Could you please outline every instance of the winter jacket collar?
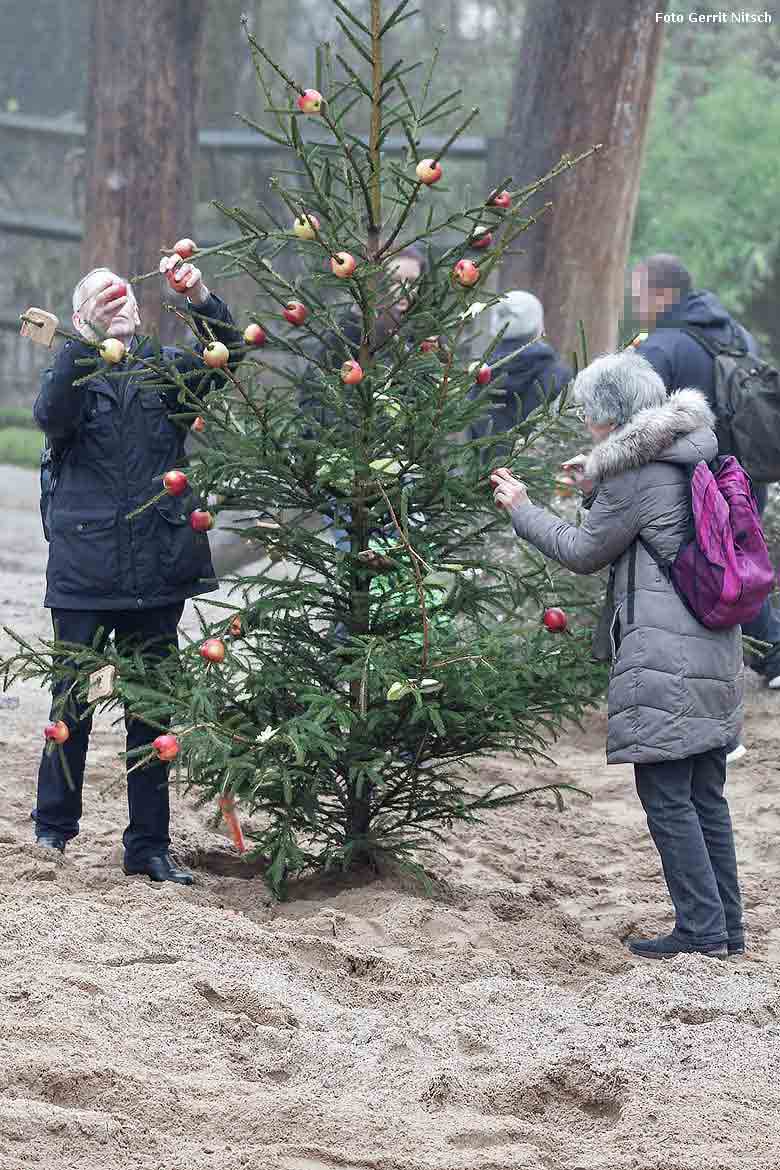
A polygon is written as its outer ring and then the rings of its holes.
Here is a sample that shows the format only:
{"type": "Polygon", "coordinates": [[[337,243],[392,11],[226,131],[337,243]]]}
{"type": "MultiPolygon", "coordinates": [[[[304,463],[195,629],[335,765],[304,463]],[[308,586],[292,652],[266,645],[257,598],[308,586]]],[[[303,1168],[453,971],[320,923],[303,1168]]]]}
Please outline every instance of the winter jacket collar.
{"type": "Polygon", "coordinates": [[[588,459],[585,470],[586,478],[599,482],[659,460],[667,462],[695,463],[702,459],[710,461],[717,452],[717,442],[713,430],[715,419],[704,395],[696,389],[683,389],[671,395],[664,405],[645,409],[637,413],[627,424],[613,432],[593,449],[588,459]]]}

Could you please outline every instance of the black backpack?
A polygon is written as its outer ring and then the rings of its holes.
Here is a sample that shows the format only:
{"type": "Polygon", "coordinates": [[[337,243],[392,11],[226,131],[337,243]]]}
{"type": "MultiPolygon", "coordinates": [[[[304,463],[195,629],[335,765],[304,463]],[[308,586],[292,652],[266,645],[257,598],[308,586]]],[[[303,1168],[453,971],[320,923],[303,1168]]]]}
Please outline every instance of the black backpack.
{"type": "Polygon", "coordinates": [[[780,482],[780,375],[777,369],[750,352],[744,339],[735,331],[729,344],[714,342],[708,332],[691,327],[680,327],[709,353],[714,362],[714,408],[716,416],[716,431],[721,455],[735,455],[752,480],[759,483],[780,482]]]}

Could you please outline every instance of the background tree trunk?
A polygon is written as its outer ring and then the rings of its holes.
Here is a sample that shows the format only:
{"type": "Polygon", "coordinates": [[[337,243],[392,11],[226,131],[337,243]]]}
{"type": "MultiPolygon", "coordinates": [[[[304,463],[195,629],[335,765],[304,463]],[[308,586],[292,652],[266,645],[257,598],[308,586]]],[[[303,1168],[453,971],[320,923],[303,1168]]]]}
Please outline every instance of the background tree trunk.
{"type": "Polygon", "coordinates": [[[576,346],[578,320],[583,319],[591,354],[614,347],[624,298],[624,275],[638,190],[644,139],[664,28],[654,17],[666,8],[666,0],[529,0],[519,60],[516,69],[502,170],[523,185],[545,174],[565,153],[574,154],[602,142],[603,150],[554,182],[531,206],[552,200],[554,205],[518,243],[525,253],[507,258],[501,273],[503,288],[525,288],[538,295],[544,306],[547,337],[568,356],[576,346]]]}
{"type": "MultiPolygon", "coordinates": [[[[197,119],[202,41],[207,6],[198,0],[93,0],[89,88],[87,104],[87,146],[85,232],[81,256],[83,272],[103,263],[124,276],[153,269],[159,260],[159,249],[193,232],[194,165],[197,147],[197,119]]],[[[173,319],[161,320],[160,282],[151,279],[136,288],[145,332],[159,332],[167,341],[173,334],[173,319]]]]}

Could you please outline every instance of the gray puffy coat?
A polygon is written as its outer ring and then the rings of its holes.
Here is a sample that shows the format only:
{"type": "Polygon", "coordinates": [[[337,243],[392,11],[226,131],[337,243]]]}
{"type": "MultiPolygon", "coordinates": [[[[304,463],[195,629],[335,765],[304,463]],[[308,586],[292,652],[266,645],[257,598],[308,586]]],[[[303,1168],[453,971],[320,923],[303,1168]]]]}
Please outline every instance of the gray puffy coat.
{"type": "Polygon", "coordinates": [[[672,559],[691,531],[690,472],[697,462],[713,460],[717,452],[712,413],[704,397],[698,390],[680,390],[662,406],[644,410],[594,448],[586,466],[586,475],[598,483],[598,491],[581,527],[575,527],[531,503],[516,507],[511,514],[517,534],[575,573],[588,574],[614,563],[613,662],[609,684],[607,762],[650,763],[683,759],[730,743],[741,728],[742,678],[741,630],[708,630],[693,617],[637,538],[641,534],[663,557],[672,559]]]}

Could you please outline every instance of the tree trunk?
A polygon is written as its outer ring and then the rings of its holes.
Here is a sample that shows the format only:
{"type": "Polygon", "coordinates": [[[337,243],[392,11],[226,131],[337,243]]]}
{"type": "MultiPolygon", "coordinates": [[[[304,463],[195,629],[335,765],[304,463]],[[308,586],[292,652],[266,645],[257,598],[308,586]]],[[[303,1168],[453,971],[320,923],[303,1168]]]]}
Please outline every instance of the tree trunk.
{"type": "MultiPolygon", "coordinates": [[[[103,264],[126,276],[152,270],[160,260],[160,247],[171,247],[179,237],[193,234],[194,166],[196,155],[200,65],[206,5],[198,0],[93,0],[89,87],[87,106],[87,155],[85,232],[81,258],[83,272],[103,264]]],[[[172,336],[174,320],[168,316],[161,322],[161,283],[155,278],[136,287],[144,332],[160,332],[165,341],[172,336]]]]}
{"type": "Polygon", "coordinates": [[[546,335],[567,357],[577,345],[579,320],[583,320],[590,354],[615,347],[624,298],[624,274],[637,198],[644,141],[664,27],[655,14],[664,12],[667,0],[529,0],[512,96],[503,173],[513,175],[515,184],[525,185],[544,175],[565,154],[577,154],[600,142],[604,149],[543,189],[529,206],[539,208],[548,198],[554,205],[516,243],[525,253],[507,258],[502,269],[503,288],[527,288],[544,304],[546,335]]]}

